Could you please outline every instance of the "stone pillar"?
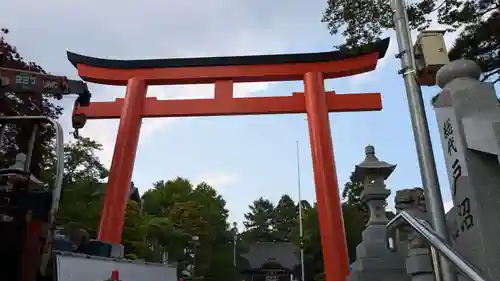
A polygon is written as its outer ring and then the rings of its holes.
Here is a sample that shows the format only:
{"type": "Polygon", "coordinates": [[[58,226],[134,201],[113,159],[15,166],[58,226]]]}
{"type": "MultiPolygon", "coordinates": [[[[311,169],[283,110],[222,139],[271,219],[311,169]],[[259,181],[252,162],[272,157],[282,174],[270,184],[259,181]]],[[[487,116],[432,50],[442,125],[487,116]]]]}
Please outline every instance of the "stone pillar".
{"type": "Polygon", "coordinates": [[[498,158],[500,154],[500,111],[494,87],[491,83],[479,82],[481,71],[475,62],[467,60],[456,60],[441,68],[437,75],[437,83],[443,89],[433,102],[439,127],[442,144],[454,206],[451,213],[447,215],[448,221],[454,221],[455,228],[452,233],[455,239],[454,244],[457,250],[470,262],[484,274],[487,279],[496,280],[500,274],[500,211],[500,166],[498,158]]]}
{"type": "MultiPolygon", "coordinates": [[[[402,233],[406,234],[408,243],[408,251],[406,259],[406,269],[408,274],[412,279],[414,281],[433,281],[435,280],[430,249],[426,240],[409,226],[401,228],[402,233]]],[[[419,188],[412,189],[407,189],[396,191],[395,204],[397,211],[405,211],[412,215],[415,218],[427,221],[427,214],[423,189],[419,188]]]]}
{"type": "Polygon", "coordinates": [[[405,270],[404,257],[404,247],[398,247],[403,253],[399,251],[395,252],[390,251],[386,246],[386,225],[388,222],[385,211],[386,200],[391,191],[385,188],[385,181],[395,169],[395,166],[379,160],[375,155],[375,151],[373,146],[367,146],[365,150],[366,156],[365,160],[355,168],[355,177],[363,182],[364,189],[361,195],[361,200],[367,204],[370,210],[370,218],[365,229],[362,234],[363,241],[356,247],[357,260],[353,263],[351,272],[347,280],[350,281],[378,281],[382,280],[387,281],[403,281],[410,280],[405,270]]]}

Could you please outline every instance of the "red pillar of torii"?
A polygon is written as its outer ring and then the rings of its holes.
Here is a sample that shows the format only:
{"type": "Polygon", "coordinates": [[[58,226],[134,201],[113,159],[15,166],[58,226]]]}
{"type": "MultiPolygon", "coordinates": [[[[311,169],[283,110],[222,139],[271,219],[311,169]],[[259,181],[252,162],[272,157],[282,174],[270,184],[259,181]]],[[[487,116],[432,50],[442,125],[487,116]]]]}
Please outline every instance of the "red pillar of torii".
{"type": "Polygon", "coordinates": [[[89,119],[120,119],[119,126],[99,228],[98,240],[120,244],[125,211],[139,137],[142,118],[169,117],[307,113],[312,154],[322,244],[327,281],[344,281],[348,273],[348,259],[328,113],[335,112],[381,110],[381,98],[379,93],[337,95],[333,92],[325,92],[324,79],[349,76],[374,70],[379,59],[384,56],[389,43],[388,39],[362,46],[357,50],[302,54],[174,59],[139,60],[111,60],[89,57],[68,52],[68,59],[78,70],[79,75],[87,81],[101,84],[127,86],[125,98],[109,102],[91,102],[89,106],[75,109],[75,113],[84,114],[89,119]],[[292,81],[304,80],[304,93],[294,93],[290,96],[233,98],[233,83],[245,82],[292,81]],[[204,84],[215,83],[215,95],[213,99],[162,100],[145,97],[149,85],[204,84]]]}

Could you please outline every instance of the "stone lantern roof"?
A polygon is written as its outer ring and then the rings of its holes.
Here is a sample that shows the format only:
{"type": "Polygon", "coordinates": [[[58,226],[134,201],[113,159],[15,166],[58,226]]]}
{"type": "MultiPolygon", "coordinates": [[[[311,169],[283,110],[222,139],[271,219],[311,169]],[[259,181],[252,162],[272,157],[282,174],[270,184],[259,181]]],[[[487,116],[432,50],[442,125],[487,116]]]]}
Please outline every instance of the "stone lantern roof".
{"type": "Polygon", "coordinates": [[[367,175],[379,175],[383,177],[385,181],[392,173],[397,166],[388,163],[384,161],[380,161],[375,155],[375,148],[371,145],[365,146],[365,152],[366,156],[363,162],[355,166],[355,171],[354,175],[357,180],[361,180],[365,179],[367,175]]]}

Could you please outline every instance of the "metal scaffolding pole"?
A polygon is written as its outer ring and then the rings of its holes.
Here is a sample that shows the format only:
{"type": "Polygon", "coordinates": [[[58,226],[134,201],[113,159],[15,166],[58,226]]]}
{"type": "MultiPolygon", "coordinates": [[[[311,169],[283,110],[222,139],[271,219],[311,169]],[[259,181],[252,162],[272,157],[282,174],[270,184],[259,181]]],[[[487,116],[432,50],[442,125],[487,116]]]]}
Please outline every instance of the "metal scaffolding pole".
{"type": "MultiPolygon", "coordinates": [[[[404,0],[393,0],[392,4],[394,11],[394,20],[395,28],[399,50],[397,57],[401,60],[401,68],[400,73],[404,78],[410,114],[420,169],[423,187],[425,191],[427,207],[430,215],[433,228],[443,241],[451,245],[445,218],[445,214],[432,147],[430,135],[420,86],[417,82],[416,75],[411,38],[409,31],[405,5],[404,0]]],[[[456,275],[451,263],[441,255],[439,259],[443,280],[448,281],[456,281],[456,275]]]]}
{"type": "Polygon", "coordinates": [[[300,165],[300,160],[299,143],[297,140],[296,145],[297,169],[298,199],[299,215],[300,247],[300,251],[301,273],[301,281],[305,281],[305,274],[304,255],[303,234],[303,210],[301,192],[301,186],[300,165]]]}

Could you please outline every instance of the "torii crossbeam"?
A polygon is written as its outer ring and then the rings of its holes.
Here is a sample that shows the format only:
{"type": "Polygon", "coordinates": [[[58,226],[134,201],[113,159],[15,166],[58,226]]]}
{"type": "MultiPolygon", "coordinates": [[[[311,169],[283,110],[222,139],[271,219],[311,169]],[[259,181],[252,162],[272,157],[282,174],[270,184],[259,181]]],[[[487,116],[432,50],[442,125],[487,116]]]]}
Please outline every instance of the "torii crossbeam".
{"type": "Polygon", "coordinates": [[[324,79],[349,76],[374,70],[379,58],[384,57],[389,43],[389,38],[363,46],[357,50],[302,54],[172,59],[142,60],[109,60],[84,56],[68,52],[68,59],[78,70],[79,75],[86,81],[102,84],[127,86],[125,98],[109,102],[91,102],[89,106],[75,109],[75,114],[85,114],[88,119],[121,119],[114,151],[99,229],[98,239],[120,244],[127,197],[132,175],[142,118],[193,116],[206,116],[307,113],[309,129],[324,260],[327,281],[344,281],[348,273],[348,258],[334,158],[328,112],[361,111],[382,110],[380,93],[356,94],[338,94],[324,91],[324,79]],[[290,81],[304,80],[304,93],[294,93],[290,96],[233,98],[233,84],[241,82],[290,81]],[[213,99],[161,100],[145,97],[149,85],[205,84],[215,83],[215,94],[213,99]]]}

